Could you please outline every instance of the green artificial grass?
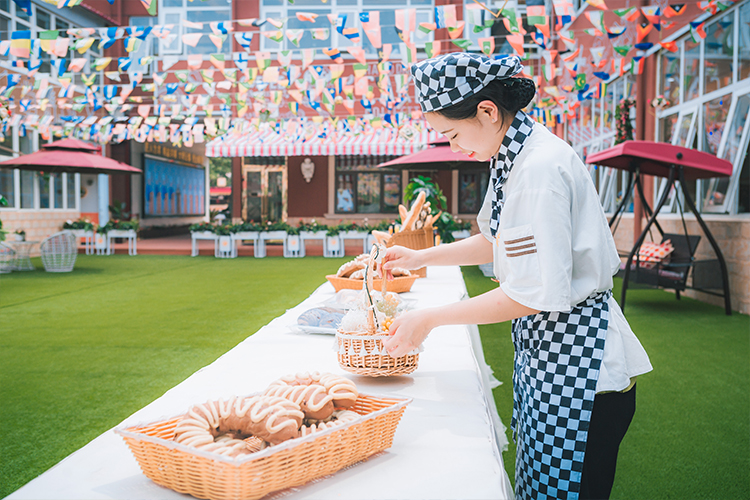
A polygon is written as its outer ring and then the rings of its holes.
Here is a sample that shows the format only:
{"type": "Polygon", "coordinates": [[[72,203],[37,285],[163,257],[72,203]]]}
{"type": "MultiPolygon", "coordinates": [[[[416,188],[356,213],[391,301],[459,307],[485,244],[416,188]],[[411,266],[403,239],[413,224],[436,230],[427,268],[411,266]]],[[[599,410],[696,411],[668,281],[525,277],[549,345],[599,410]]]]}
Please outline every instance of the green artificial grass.
{"type": "MultiPolygon", "coordinates": [[[[636,415],[620,448],[617,472],[612,494],[612,499],[748,499],[750,493],[750,317],[736,313],[729,317],[725,315],[723,309],[684,297],[678,301],[673,294],[658,290],[628,290],[625,314],[632,328],[648,353],[655,370],[638,378],[636,415]]],[[[509,323],[479,326],[486,361],[503,384],[493,391],[500,416],[506,425],[510,425],[513,401],[512,388],[513,349],[509,323]]],[[[463,272],[469,294],[475,296],[498,286],[474,267],[465,267],[463,272]]],[[[513,482],[514,476],[515,444],[511,444],[503,455],[506,471],[513,482]]],[[[615,297],[620,298],[620,280],[616,280],[615,297]]]]}
{"type": "Polygon", "coordinates": [[[43,272],[39,259],[32,259],[38,271],[0,275],[0,416],[3,427],[0,443],[0,495],[1,499],[158,397],[202,367],[206,366],[276,317],[308,297],[345,260],[308,257],[302,259],[264,258],[218,259],[206,257],[116,255],[107,257],[79,256],[74,273],[52,274],[43,272]]]}
{"type": "MultiPolygon", "coordinates": [[[[39,271],[0,275],[0,421],[4,426],[0,443],[0,497],[4,497],[210,363],[283,312],[304,299],[347,259],[304,258],[222,259],[206,257],[114,255],[106,257],[80,256],[73,273],[57,275],[39,271]]],[[[652,359],[655,371],[638,379],[638,411],[621,448],[613,499],[749,499],[750,442],[750,318],[740,315],[724,316],[723,309],[659,291],[629,290],[626,316],[652,359]]],[[[512,408],[512,346],[509,323],[479,327],[485,355],[502,385],[493,391],[501,419],[509,426],[512,408]]],[[[476,295],[496,286],[474,266],[462,269],[470,295],[476,295]]],[[[513,480],[515,448],[512,443],[504,456],[506,470],[513,480]]]]}

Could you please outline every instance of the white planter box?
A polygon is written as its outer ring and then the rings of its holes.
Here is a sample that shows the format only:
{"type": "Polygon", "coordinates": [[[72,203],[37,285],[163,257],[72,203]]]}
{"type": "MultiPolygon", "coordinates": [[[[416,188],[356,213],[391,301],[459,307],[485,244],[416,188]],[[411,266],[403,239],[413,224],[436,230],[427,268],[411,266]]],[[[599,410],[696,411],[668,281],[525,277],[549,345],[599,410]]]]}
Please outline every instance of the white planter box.
{"type": "Polygon", "coordinates": [[[260,238],[264,240],[285,240],[288,235],[285,231],[265,231],[261,232],[260,238]]]}
{"type": "Polygon", "coordinates": [[[214,233],[210,231],[198,231],[194,232],[191,232],[191,237],[194,239],[216,239],[217,235],[214,233]]]}
{"type": "Polygon", "coordinates": [[[333,251],[337,250],[339,249],[341,245],[341,241],[340,237],[336,236],[328,236],[327,239],[327,244],[329,249],[333,251]]]}
{"type": "Polygon", "coordinates": [[[25,241],[25,236],[14,233],[8,233],[6,236],[7,241],[25,241]]]}
{"type": "Polygon", "coordinates": [[[230,237],[234,240],[258,240],[260,233],[257,231],[246,231],[242,232],[233,233],[230,237]]]}
{"type": "Polygon", "coordinates": [[[215,248],[215,256],[221,258],[231,258],[236,257],[234,249],[234,243],[230,235],[222,235],[218,237],[215,248]]]}
{"type": "Polygon", "coordinates": [[[326,231],[301,231],[300,233],[300,237],[304,240],[309,239],[325,239],[326,237],[326,231]]]}
{"type": "Polygon", "coordinates": [[[108,247],[108,239],[106,234],[98,233],[97,233],[95,237],[95,249],[98,250],[106,250],[108,247]]]}
{"type": "Polygon", "coordinates": [[[78,238],[82,238],[93,237],[93,230],[75,229],[71,229],[73,230],[65,230],[63,231],[68,231],[78,238]]]}
{"type": "Polygon", "coordinates": [[[452,236],[453,234],[454,239],[458,240],[467,238],[471,236],[471,232],[468,230],[463,230],[459,231],[452,231],[452,236]]]}
{"type": "Polygon", "coordinates": [[[368,235],[368,233],[360,231],[347,231],[339,234],[340,237],[344,239],[366,239],[368,235]]]}
{"type": "Polygon", "coordinates": [[[107,233],[108,237],[113,238],[127,238],[134,237],[136,234],[135,230],[130,229],[128,230],[122,230],[112,229],[107,233]]]}
{"type": "Polygon", "coordinates": [[[287,246],[289,250],[294,251],[298,251],[300,248],[300,236],[298,235],[289,235],[287,238],[287,246]]]}

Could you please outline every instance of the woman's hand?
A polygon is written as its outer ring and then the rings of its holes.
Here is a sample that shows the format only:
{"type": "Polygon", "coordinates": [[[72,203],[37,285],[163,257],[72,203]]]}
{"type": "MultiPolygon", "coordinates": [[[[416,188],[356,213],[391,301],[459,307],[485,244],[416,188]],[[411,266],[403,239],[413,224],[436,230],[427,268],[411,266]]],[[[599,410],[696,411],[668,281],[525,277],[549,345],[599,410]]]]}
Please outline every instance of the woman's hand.
{"type": "Polygon", "coordinates": [[[424,340],[434,327],[430,320],[431,315],[428,308],[422,310],[410,311],[403,314],[396,318],[391,325],[389,330],[390,338],[386,339],[383,344],[389,354],[394,358],[406,355],[421,345],[424,340]]]}
{"type": "Polygon", "coordinates": [[[424,267],[425,263],[420,251],[407,248],[397,245],[388,248],[383,259],[383,268],[386,272],[388,279],[394,279],[390,271],[394,268],[397,267],[409,270],[415,270],[424,267]]]}

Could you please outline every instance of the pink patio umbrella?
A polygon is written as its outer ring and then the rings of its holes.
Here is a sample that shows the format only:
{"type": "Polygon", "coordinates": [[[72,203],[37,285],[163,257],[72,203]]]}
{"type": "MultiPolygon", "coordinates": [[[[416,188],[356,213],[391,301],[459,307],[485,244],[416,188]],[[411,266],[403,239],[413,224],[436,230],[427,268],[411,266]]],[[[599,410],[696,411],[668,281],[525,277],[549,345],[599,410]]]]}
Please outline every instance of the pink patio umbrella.
{"type": "Polygon", "coordinates": [[[441,140],[433,142],[425,149],[416,153],[399,157],[393,160],[379,164],[378,168],[405,169],[418,169],[441,170],[464,169],[479,169],[487,167],[489,163],[475,160],[460,152],[453,152],[450,147],[448,141],[441,140]]]}
{"type": "Polygon", "coordinates": [[[55,142],[43,145],[41,150],[4,161],[0,163],[0,168],[43,171],[44,172],[66,172],[116,174],[142,174],[141,170],[126,164],[107,157],[101,156],[101,148],[77,139],[63,139],[55,142]]]}

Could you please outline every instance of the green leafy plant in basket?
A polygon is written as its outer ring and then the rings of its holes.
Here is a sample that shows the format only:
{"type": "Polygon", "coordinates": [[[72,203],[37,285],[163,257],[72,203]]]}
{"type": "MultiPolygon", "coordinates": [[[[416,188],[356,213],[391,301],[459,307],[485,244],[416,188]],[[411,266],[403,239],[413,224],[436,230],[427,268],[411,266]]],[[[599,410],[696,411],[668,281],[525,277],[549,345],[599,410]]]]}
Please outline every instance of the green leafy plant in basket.
{"type": "Polygon", "coordinates": [[[418,195],[420,191],[424,191],[426,196],[425,202],[430,202],[430,207],[432,216],[442,211],[440,216],[433,222],[433,226],[439,235],[442,242],[449,243],[454,241],[453,231],[459,230],[454,218],[447,210],[447,199],[439,186],[431,178],[424,176],[418,176],[411,180],[404,190],[404,199],[407,204],[411,205],[418,195]]]}
{"type": "Polygon", "coordinates": [[[214,228],[213,224],[206,222],[200,222],[202,223],[197,223],[189,226],[189,232],[213,232],[214,228]]]}
{"type": "Polygon", "coordinates": [[[94,231],[95,225],[87,219],[82,218],[74,221],[69,220],[63,223],[63,229],[72,230],[77,230],[94,231]]]}

